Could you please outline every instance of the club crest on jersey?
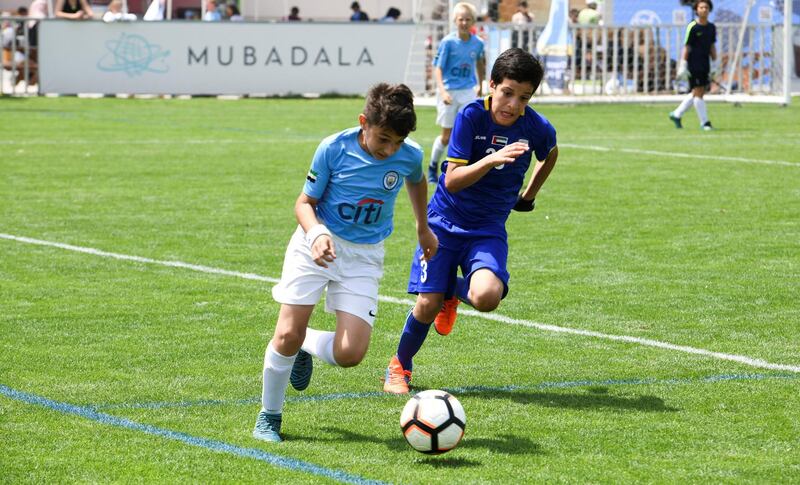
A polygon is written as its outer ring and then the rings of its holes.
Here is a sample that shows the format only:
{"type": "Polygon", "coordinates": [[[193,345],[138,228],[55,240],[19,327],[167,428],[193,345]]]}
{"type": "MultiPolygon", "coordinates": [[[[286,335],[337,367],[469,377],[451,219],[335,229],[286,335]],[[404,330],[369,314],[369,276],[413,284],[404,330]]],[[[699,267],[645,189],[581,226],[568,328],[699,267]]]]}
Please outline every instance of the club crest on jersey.
{"type": "Polygon", "coordinates": [[[497,145],[504,146],[508,144],[508,138],[504,136],[493,135],[491,143],[493,145],[497,145]]]}
{"type": "Polygon", "coordinates": [[[384,176],[383,181],[383,185],[386,190],[393,190],[397,185],[400,179],[399,174],[395,171],[388,171],[384,176]]]}
{"type": "Polygon", "coordinates": [[[307,175],[307,180],[311,182],[312,183],[316,183],[318,174],[315,171],[311,170],[310,169],[307,175]]]}

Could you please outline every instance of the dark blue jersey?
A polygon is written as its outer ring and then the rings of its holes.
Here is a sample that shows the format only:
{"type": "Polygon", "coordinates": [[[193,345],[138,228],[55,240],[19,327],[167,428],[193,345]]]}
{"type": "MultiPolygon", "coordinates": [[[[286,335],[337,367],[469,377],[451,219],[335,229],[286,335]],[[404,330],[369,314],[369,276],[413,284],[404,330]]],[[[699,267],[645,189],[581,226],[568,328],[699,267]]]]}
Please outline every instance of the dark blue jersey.
{"type": "Polygon", "coordinates": [[[694,20],[687,26],[684,43],[688,50],[688,57],[687,62],[689,70],[693,75],[696,73],[707,73],[711,70],[709,60],[711,49],[716,41],[716,29],[714,24],[709,21],[704,26],[694,20]]]}
{"type": "Polygon", "coordinates": [[[490,111],[491,96],[468,103],[457,115],[449,144],[448,155],[442,172],[446,171],[446,164],[453,163],[472,164],[509,144],[519,141],[526,142],[531,149],[511,163],[493,168],[474,184],[455,193],[449,193],[444,184],[444,177],[440,178],[436,191],[429,204],[429,208],[460,227],[470,229],[496,227],[503,228],[506,220],[515,203],[533,156],[542,162],[556,145],[556,131],[548,120],[527,106],[522,116],[510,127],[504,127],[493,122],[490,111]]]}

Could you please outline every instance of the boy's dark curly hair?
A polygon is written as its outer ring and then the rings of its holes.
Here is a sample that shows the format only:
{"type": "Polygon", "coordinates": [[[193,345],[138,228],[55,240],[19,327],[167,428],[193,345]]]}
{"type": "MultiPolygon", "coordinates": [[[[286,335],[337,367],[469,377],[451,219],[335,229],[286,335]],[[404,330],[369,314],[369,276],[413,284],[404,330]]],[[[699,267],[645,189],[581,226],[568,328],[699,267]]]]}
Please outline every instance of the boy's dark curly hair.
{"type": "Polygon", "coordinates": [[[378,126],[392,129],[397,135],[405,137],[412,131],[416,130],[416,116],[413,103],[413,92],[404,84],[391,85],[387,83],[379,83],[371,88],[367,93],[364,113],[367,123],[374,126],[378,126]]]}

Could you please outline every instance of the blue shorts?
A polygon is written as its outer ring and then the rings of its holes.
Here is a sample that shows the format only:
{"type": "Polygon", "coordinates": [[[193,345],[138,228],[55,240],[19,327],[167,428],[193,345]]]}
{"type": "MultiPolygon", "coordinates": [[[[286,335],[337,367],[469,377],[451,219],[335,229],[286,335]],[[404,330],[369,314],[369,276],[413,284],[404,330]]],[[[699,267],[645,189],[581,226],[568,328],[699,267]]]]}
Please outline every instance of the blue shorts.
{"type": "Polygon", "coordinates": [[[504,226],[477,230],[460,228],[434,212],[428,210],[428,223],[440,241],[436,255],[428,261],[420,261],[422,249],[418,246],[412,261],[407,293],[415,294],[424,293],[444,293],[446,299],[454,296],[458,269],[468,281],[476,270],[488,268],[504,283],[503,298],[507,296],[509,276],[507,269],[508,249],[507,236],[504,226]]]}

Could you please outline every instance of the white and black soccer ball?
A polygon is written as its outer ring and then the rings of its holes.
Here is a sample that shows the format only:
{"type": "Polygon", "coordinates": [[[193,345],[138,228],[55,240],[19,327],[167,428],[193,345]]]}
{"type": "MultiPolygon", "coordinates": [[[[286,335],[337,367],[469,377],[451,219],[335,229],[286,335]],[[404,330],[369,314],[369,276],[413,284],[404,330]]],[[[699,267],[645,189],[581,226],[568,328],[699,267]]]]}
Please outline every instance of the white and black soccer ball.
{"type": "Polygon", "coordinates": [[[441,454],[453,449],[460,441],[464,434],[466,422],[465,412],[461,404],[452,394],[439,390],[427,390],[419,393],[410,398],[401,413],[400,422],[401,429],[408,443],[417,451],[427,454],[441,454]]]}

